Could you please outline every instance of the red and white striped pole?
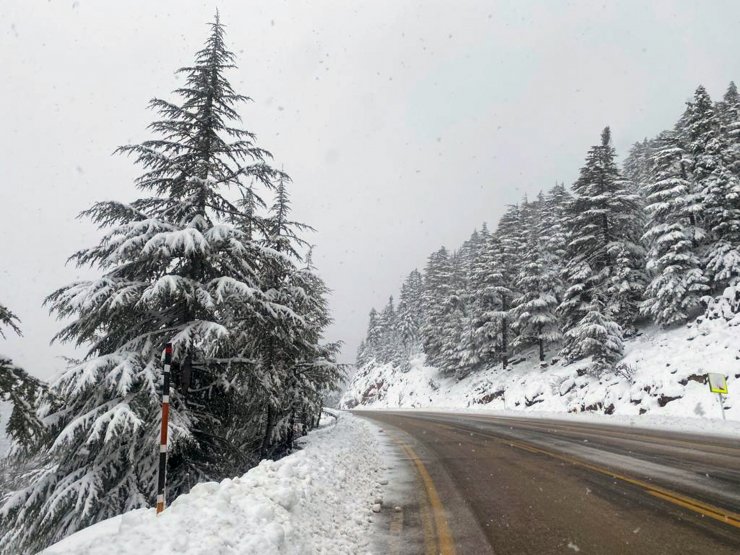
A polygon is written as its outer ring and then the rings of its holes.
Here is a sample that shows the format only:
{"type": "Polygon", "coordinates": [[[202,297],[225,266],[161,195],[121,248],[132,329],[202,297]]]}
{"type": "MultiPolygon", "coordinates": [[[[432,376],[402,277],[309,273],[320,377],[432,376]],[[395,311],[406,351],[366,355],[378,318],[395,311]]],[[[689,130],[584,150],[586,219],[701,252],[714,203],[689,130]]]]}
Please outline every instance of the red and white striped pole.
{"type": "Polygon", "coordinates": [[[170,371],[172,359],[172,344],[167,342],[164,352],[164,364],[162,390],[162,410],[159,459],[158,486],[157,491],[156,514],[160,513],[165,509],[166,486],[166,476],[168,433],[169,400],[170,388],[170,371]]]}

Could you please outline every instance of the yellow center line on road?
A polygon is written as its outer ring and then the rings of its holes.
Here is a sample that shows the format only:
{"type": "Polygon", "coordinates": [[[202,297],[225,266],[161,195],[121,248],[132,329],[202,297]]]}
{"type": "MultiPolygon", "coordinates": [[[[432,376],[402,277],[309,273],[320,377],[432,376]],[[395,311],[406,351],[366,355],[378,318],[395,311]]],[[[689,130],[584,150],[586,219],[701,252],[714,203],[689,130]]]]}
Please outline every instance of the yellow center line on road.
{"type": "MultiPolygon", "coordinates": [[[[436,542],[439,548],[435,553],[439,553],[439,555],[456,555],[453,537],[448,526],[444,511],[444,507],[433,481],[426,467],[412,448],[406,444],[398,441],[399,445],[416,466],[417,471],[423,482],[427,498],[431,507],[436,531],[436,542]]],[[[428,540],[428,527],[424,525],[425,540],[428,540]]]]}
{"type": "MultiPolygon", "coordinates": [[[[607,468],[573,457],[548,450],[515,440],[507,439],[480,431],[474,433],[531,453],[542,454],[625,482],[640,487],[653,496],[697,513],[714,519],[740,529],[740,514],[718,507],[709,504],[639,479],[615,472],[607,468]]],[[[440,423],[440,426],[449,430],[469,432],[467,429],[440,423]]]]}

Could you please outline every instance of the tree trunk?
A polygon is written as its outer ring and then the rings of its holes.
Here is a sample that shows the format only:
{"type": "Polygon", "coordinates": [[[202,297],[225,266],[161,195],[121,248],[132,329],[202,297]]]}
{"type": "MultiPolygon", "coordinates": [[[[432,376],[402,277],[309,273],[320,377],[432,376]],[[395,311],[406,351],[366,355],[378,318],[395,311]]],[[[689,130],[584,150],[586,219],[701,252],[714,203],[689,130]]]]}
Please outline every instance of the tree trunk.
{"type": "Polygon", "coordinates": [[[537,326],[537,330],[539,349],[539,358],[540,362],[544,362],[545,358],[544,343],[542,336],[542,332],[543,326],[541,324],[537,326]]]}
{"type": "Polygon", "coordinates": [[[271,442],[272,435],[275,425],[275,412],[272,406],[268,403],[267,412],[266,423],[266,427],[264,435],[262,440],[261,451],[261,458],[264,458],[267,454],[271,445],[272,441],[271,442]]]}
{"type": "Polygon", "coordinates": [[[544,362],[545,358],[544,346],[544,342],[541,336],[538,340],[539,346],[539,358],[540,362],[544,362]]]}

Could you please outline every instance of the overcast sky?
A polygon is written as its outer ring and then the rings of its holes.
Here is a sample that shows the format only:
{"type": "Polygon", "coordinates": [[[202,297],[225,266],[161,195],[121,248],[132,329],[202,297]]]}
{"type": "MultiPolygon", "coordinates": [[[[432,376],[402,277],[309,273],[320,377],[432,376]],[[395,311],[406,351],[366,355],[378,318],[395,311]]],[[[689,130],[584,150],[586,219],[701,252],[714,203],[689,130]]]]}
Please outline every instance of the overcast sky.
{"type": "Polygon", "coordinates": [[[336,322],[327,338],[345,340],[344,361],[352,361],[371,306],[382,306],[412,268],[423,267],[427,254],[443,245],[456,248],[484,220],[494,227],[505,206],[560,181],[573,182],[589,146],[597,142],[603,125],[611,125],[617,151],[623,156],[632,142],[671,126],[699,82],[717,98],[731,80],[740,78],[740,1],[585,2],[344,0],[340,1],[90,1],[2,0],[0,18],[0,300],[22,317],[24,337],[0,342],[0,350],[37,375],[50,378],[65,367],[59,356],[74,354],[70,346],[48,344],[59,325],[40,304],[47,293],[85,274],[64,264],[69,254],[96,241],[97,230],[75,216],[97,200],[136,198],[132,181],[139,171],[127,159],[110,155],[118,145],[149,138],[145,128],[154,115],[145,108],[150,97],[167,95],[181,83],[173,71],[189,62],[202,44],[217,4],[228,29],[228,46],[237,53],[239,69],[230,75],[236,90],[255,99],[241,110],[245,125],[295,180],[292,191],[296,218],[315,226],[316,265],[332,290],[331,305],[336,322]]]}

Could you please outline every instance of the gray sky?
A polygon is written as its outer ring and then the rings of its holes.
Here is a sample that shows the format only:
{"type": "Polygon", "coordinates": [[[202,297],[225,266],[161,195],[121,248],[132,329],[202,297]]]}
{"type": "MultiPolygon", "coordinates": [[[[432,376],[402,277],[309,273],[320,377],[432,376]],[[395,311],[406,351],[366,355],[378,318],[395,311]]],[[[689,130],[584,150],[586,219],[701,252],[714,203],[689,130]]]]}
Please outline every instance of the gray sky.
{"type": "Polygon", "coordinates": [[[296,218],[315,226],[316,264],[333,292],[331,304],[336,322],[327,335],[346,342],[344,360],[353,360],[371,306],[382,306],[410,269],[423,266],[428,253],[442,245],[457,247],[483,220],[494,226],[505,205],[562,180],[570,184],[603,126],[610,124],[621,156],[632,142],[671,126],[699,82],[717,98],[731,79],[740,79],[740,3],[736,1],[573,2],[411,1],[397,0],[284,2],[249,0],[228,2],[3,0],[0,11],[0,300],[22,317],[24,337],[0,342],[0,349],[37,375],[49,378],[65,367],[59,356],[74,353],[70,347],[47,344],[59,326],[40,305],[45,295],[84,274],[64,263],[75,250],[94,244],[98,232],[75,215],[98,200],[136,198],[132,180],[140,172],[125,158],[110,156],[117,145],[148,138],[145,128],[154,115],[144,108],[152,96],[166,96],[182,82],[173,75],[202,44],[216,5],[228,27],[228,43],[238,56],[239,70],[230,76],[236,89],[256,100],[242,110],[245,124],[295,179],[292,191],[296,218]]]}

